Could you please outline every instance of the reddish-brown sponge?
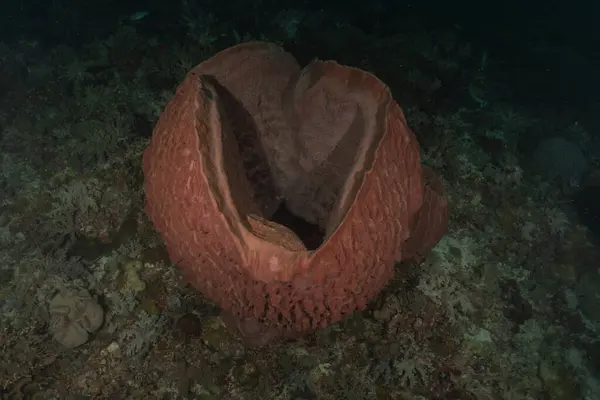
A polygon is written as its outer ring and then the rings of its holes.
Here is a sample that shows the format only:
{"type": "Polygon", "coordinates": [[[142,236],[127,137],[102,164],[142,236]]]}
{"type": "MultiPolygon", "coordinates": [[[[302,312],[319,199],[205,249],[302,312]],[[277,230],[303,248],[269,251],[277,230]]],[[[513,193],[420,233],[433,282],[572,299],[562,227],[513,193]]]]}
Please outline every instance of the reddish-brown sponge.
{"type": "Polygon", "coordinates": [[[341,320],[357,309],[363,309],[391,279],[396,261],[422,258],[447,230],[447,204],[441,183],[432,171],[421,166],[418,143],[387,86],[370,73],[330,61],[316,61],[302,69],[293,57],[274,44],[255,42],[231,47],[197,66],[189,73],[162,114],[143,158],[148,215],[164,240],[172,261],[198,291],[221,307],[229,320],[243,334],[261,336],[254,341],[260,345],[275,337],[294,337],[341,320]],[[294,231],[272,220],[282,201],[293,214],[320,228],[325,238],[314,250],[309,250],[294,231]]]}

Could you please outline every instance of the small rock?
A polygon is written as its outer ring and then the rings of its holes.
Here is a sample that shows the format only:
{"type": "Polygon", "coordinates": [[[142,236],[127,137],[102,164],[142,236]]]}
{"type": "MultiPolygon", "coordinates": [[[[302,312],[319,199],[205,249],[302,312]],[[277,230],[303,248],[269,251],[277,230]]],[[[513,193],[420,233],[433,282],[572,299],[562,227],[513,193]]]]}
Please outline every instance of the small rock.
{"type": "Polygon", "coordinates": [[[116,355],[120,354],[120,347],[118,343],[116,342],[111,342],[106,348],[106,350],[109,354],[116,355]]]}

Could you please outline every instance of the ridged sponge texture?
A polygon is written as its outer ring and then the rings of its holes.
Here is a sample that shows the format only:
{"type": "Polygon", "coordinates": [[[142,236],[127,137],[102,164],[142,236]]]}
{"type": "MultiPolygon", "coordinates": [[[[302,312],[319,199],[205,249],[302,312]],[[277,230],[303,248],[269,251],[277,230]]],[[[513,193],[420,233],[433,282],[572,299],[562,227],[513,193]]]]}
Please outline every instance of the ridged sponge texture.
{"type": "Polygon", "coordinates": [[[446,231],[447,204],[440,182],[430,170],[424,170],[420,164],[418,143],[388,88],[372,74],[331,61],[316,61],[302,69],[291,55],[271,43],[252,42],[229,48],[197,66],[189,73],[162,114],[143,158],[148,215],[165,242],[172,260],[198,291],[237,318],[256,320],[290,338],[339,321],[358,308],[362,310],[392,277],[395,262],[424,256],[446,231]],[[293,231],[269,220],[283,200],[295,215],[320,226],[327,236],[317,250],[309,251],[293,231]]]}

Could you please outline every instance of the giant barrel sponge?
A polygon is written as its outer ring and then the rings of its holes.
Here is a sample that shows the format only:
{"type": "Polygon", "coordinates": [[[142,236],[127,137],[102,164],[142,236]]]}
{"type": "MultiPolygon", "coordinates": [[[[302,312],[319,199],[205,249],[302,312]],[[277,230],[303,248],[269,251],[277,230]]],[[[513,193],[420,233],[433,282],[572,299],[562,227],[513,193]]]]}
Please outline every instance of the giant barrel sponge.
{"type": "Polygon", "coordinates": [[[447,203],[440,182],[432,171],[420,164],[420,148],[390,90],[375,75],[331,61],[315,61],[302,69],[291,55],[274,44],[254,42],[228,48],[191,70],[162,114],[143,158],[147,213],[164,240],[171,259],[194,288],[218,305],[250,343],[265,344],[273,337],[294,337],[342,320],[356,309],[364,309],[393,276],[395,262],[423,257],[446,231],[447,203]],[[323,229],[324,239],[315,249],[308,249],[295,232],[271,219],[283,201],[290,212],[323,229]]]}

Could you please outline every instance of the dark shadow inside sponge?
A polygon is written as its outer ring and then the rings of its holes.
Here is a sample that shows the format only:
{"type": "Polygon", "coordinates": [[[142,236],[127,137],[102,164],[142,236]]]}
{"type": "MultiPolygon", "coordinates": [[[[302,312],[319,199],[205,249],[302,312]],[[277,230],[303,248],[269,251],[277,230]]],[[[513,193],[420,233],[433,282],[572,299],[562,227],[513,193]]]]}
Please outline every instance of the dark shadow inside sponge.
{"type": "Polygon", "coordinates": [[[272,221],[290,229],[297,235],[307,248],[309,250],[316,250],[323,242],[325,235],[325,233],[318,225],[308,222],[302,218],[290,212],[285,203],[283,201],[270,219],[272,221]]]}

